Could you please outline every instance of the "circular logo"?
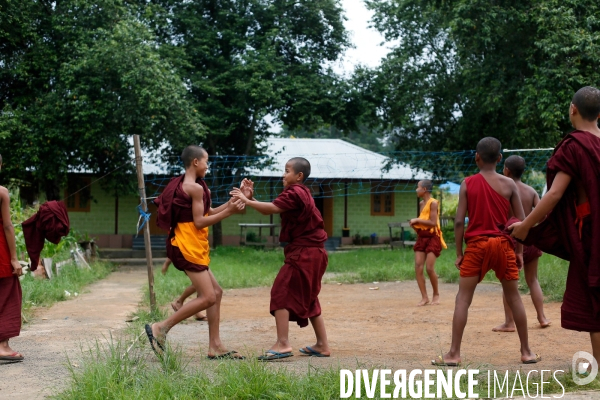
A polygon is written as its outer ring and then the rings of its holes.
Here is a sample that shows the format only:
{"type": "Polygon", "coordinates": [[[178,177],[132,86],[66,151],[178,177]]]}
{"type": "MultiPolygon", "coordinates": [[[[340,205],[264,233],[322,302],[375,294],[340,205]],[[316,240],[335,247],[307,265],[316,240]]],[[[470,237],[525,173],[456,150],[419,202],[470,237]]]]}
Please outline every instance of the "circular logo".
{"type": "Polygon", "coordinates": [[[580,351],[573,354],[572,365],[572,374],[574,382],[578,385],[586,385],[592,382],[596,377],[598,373],[598,364],[594,357],[591,354],[584,351],[580,351]]]}

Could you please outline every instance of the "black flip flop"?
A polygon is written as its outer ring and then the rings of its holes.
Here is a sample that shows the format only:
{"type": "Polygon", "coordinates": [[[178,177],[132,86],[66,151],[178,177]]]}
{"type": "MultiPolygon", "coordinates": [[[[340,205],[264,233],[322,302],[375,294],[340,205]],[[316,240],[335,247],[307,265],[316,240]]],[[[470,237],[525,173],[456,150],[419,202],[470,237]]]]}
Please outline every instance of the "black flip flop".
{"type": "Polygon", "coordinates": [[[145,331],[147,335],[152,348],[152,349],[157,356],[160,357],[162,356],[162,353],[159,353],[155,347],[154,342],[163,353],[165,350],[163,346],[153,335],[151,325],[147,324],[145,326],[145,331]]]}
{"type": "Polygon", "coordinates": [[[246,358],[243,356],[235,356],[236,354],[240,354],[236,351],[235,350],[219,355],[208,355],[207,358],[211,360],[221,360],[225,359],[236,360],[243,360],[246,358]]]}

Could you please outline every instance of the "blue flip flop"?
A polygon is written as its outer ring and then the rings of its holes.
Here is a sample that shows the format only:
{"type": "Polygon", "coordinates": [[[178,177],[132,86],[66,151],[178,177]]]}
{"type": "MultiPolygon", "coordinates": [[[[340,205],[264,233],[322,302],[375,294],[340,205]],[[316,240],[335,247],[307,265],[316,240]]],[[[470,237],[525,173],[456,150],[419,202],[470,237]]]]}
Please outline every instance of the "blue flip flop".
{"type": "Polygon", "coordinates": [[[313,349],[309,346],[305,346],[305,348],[303,348],[299,349],[300,352],[305,355],[317,357],[330,357],[330,355],[326,355],[319,352],[313,349]]]}
{"type": "Polygon", "coordinates": [[[265,352],[265,355],[262,355],[256,358],[260,361],[269,361],[281,359],[290,357],[294,356],[292,352],[285,352],[283,353],[277,352],[273,350],[269,350],[265,352]]]}

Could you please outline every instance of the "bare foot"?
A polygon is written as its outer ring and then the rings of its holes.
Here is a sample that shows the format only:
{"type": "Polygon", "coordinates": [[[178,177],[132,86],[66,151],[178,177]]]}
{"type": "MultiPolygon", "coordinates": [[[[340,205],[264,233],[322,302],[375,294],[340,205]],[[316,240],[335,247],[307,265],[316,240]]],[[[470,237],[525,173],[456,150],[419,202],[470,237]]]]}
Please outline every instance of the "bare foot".
{"type": "Polygon", "coordinates": [[[417,305],[418,307],[427,305],[428,303],[429,305],[429,299],[427,298],[423,298],[417,305]]]}
{"type": "Polygon", "coordinates": [[[176,312],[181,308],[183,304],[178,300],[175,301],[171,303],[172,309],[176,312]]]}
{"type": "Polygon", "coordinates": [[[516,329],[514,324],[510,324],[504,323],[502,324],[497,326],[492,329],[492,331],[497,332],[515,332],[516,329]]]}
{"type": "Polygon", "coordinates": [[[543,318],[545,319],[539,320],[539,321],[541,328],[546,328],[550,326],[551,325],[551,321],[547,320],[549,319],[543,318]]]}
{"type": "Polygon", "coordinates": [[[328,358],[331,354],[329,347],[321,346],[317,344],[310,346],[306,346],[301,349],[300,348],[300,352],[306,355],[311,355],[311,354],[324,356],[328,358]]]}
{"type": "Polygon", "coordinates": [[[440,298],[439,294],[434,294],[431,302],[430,305],[437,305],[441,304],[439,302],[439,296],[440,298]]]}
{"type": "Polygon", "coordinates": [[[195,314],[195,320],[200,321],[207,321],[207,316],[206,316],[200,312],[199,312],[195,314]]]}
{"type": "Polygon", "coordinates": [[[441,366],[458,366],[461,362],[461,358],[459,357],[453,357],[448,353],[444,354],[446,355],[441,356],[437,356],[435,359],[431,360],[432,365],[441,366]]]}
{"type": "Polygon", "coordinates": [[[285,346],[283,345],[278,341],[269,349],[280,353],[286,353],[294,351],[289,343],[285,346]]]}
{"type": "Polygon", "coordinates": [[[167,331],[164,329],[159,328],[158,324],[154,322],[151,326],[152,333],[157,342],[163,347],[164,347],[166,339],[167,331]]]}
{"type": "Polygon", "coordinates": [[[161,272],[164,276],[167,272],[170,264],[169,263],[165,263],[165,265],[164,263],[161,269],[161,272]]]}
{"type": "Polygon", "coordinates": [[[531,352],[525,353],[527,354],[522,354],[521,361],[526,364],[529,364],[536,363],[542,360],[541,356],[530,351],[531,352]]]}
{"type": "Polygon", "coordinates": [[[221,347],[215,349],[211,348],[209,348],[208,354],[208,358],[213,359],[218,359],[222,358],[231,359],[245,359],[245,357],[240,354],[236,351],[235,350],[231,351],[230,351],[225,348],[221,346],[221,347]]]}

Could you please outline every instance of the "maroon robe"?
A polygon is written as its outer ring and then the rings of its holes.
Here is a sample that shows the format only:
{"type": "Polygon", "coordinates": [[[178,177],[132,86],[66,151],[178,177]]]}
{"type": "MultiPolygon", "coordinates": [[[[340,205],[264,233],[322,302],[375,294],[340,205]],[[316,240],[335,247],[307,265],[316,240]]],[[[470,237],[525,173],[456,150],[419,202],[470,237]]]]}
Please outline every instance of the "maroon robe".
{"type": "Polygon", "coordinates": [[[598,242],[600,235],[600,139],[588,132],[574,131],[563,139],[557,146],[547,165],[547,185],[550,189],[554,179],[559,171],[566,173],[574,180],[581,182],[586,192],[590,205],[591,215],[585,218],[580,238],[579,227],[576,223],[576,187],[574,181],[567,189],[557,205],[542,223],[531,229],[524,243],[534,245],[545,252],[570,261],[566,287],[561,310],[561,322],[563,328],[574,330],[592,332],[600,331],[600,246],[592,244],[598,242]]]}
{"type": "Polygon", "coordinates": [[[271,292],[270,312],[274,315],[275,310],[286,309],[290,314],[290,321],[296,321],[300,327],[308,326],[308,319],[322,314],[318,297],[320,291],[322,277],[326,270],[328,262],[328,257],[323,245],[328,238],[324,229],[323,220],[315,204],[310,191],[305,185],[294,184],[286,187],[272,204],[283,210],[281,214],[281,222],[280,241],[288,243],[284,249],[285,261],[274,282],[271,292]]]}
{"type": "Polygon", "coordinates": [[[54,244],[58,244],[63,236],[67,236],[70,229],[70,222],[65,204],[61,201],[49,201],[41,205],[37,213],[26,221],[22,223],[23,232],[27,251],[31,261],[30,267],[32,271],[36,270],[39,263],[39,257],[44,245],[46,239],[54,244]]]}
{"type": "MultiPolygon", "coordinates": [[[[192,201],[190,196],[182,189],[182,185],[185,175],[180,175],[182,176],[171,179],[159,197],[153,201],[157,206],[157,215],[156,224],[162,229],[169,231],[166,244],[167,255],[177,269],[182,271],[201,272],[209,268],[205,265],[199,265],[191,262],[186,259],[178,247],[171,244],[171,240],[175,233],[176,223],[193,222],[192,201]]],[[[203,196],[204,214],[208,213],[211,203],[210,191],[202,177],[195,180],[203,189],[203,196]]]]}
{"type": "Polygon", "coordinates": [[[12,277],[0,278],[0,342],[20,335],[21,324],[21,315],[22,295],[20,283],[17,276],[13,275],[12,277]]]}

